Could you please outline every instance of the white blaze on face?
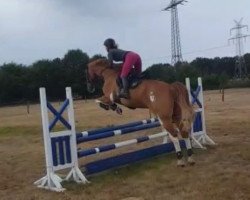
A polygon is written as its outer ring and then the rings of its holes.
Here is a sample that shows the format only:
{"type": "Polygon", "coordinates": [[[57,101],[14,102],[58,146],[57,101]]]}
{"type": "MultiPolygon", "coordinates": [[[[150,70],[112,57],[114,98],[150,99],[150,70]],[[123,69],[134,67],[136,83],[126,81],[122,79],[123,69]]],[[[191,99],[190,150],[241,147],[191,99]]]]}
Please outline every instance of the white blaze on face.
{"type": "Polygon", "coordinates": [[[153,92],[154,91],[151,91],[149,97],[150,95],[150,100],[151,102],[155,102],[156,100],[156,98],[153,92]]]}

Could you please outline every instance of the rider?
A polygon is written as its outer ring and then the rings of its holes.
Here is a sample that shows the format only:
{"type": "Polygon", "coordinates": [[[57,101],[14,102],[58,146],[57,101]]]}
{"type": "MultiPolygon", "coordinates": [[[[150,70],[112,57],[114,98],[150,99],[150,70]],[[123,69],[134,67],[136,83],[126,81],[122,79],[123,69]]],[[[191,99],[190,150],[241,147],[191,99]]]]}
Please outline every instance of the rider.
{"type": "Polygon", "coordinates": [[[127,51],[119,49],[114,39],[110,38],[109,38],[104,41],[104,46],[105,46],[108,53],[108,59],[110,62],[111,67],[113,67],[113,61],[119,62],[123,62],[122,67],[121,74],[120,72],[120,77],[122,81],[122,85],[123,85],[119,95],[120,98],[129,98],[129,93],[128,88],[129,84],[128,82],[128,78],[127,78],[132,68],[134,68],[137,75],[138,73],[138,76],[141,72],[142,64],[140,56],[136,53],[131,51],[127,51]]]}

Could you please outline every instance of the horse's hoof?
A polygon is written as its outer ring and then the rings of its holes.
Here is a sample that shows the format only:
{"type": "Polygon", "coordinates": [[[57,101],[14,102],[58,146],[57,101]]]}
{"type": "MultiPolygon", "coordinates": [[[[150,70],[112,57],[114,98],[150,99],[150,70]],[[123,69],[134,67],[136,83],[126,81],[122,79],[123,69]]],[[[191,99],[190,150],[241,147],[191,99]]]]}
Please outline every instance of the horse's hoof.
{"type": "Polygon", "coordinates": [[[116,112],[117,114],[122,115],[122,109],[119,107],[117,107],[116,112]]]}
{"type": "Polygon", "coordinates": [[[182,159],[181,159],[177,161],[177,166],[180,167],[185,167],[186,165],[185,161],[182,159]]]}
{"type": "Polygon", "coordinates": [[[107,110],[111,109],[110,108],[110,106],[103,103],[99,103],[99,106],[104,109],[107,110]]]}
{"type": "Polygon", "coordinates": [[[191,155],[190,157],[188,157],[187,161],[189,165],[192,165],[190,166],[195,165],[195,161],[192,157],[191,155]]]}
{"type": "Polygon", "coordinates": [[[118,104],[112,103],[114,104],[110,105],[110,107],[114,112],[116,110],[118,106],[116,105],[118,104]]]}

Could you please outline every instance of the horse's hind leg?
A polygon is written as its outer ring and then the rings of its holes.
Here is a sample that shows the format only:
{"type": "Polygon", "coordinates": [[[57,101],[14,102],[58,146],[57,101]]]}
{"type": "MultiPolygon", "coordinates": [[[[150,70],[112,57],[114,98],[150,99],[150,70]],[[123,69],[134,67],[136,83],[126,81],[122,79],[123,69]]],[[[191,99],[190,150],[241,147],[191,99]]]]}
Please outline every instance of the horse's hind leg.
{"type": "Polygon", "coordinates": [[[185,166],[185,163],[183,159],[183,155],[181,149],[181,147],[179,141],[178,134],[178,130],[176,130],[172,122],[172,118],[168,117],[169,118],[165,117],[164,118],[160,118],[160,119],[165,130],[169,133],[169,137],[170,139],[173,143],[175,148],[177,159],[177,166],[181,166],[181,167],[185,166]]]}
{"type": "MultiPolygon", "coordinates": [[[[167,132],[163,125],[163,123],[159,117],[158,118],[158,119],[160,123],[162,131],[163,132],[167,132]]],[[[163,138],[163,144],[165,144],[169,142],[169,135],[165,136],[163,138]]],[[[151,117],[151,114],[150,115],[151,117]]]]}
{"type": "Polygon", "coordinates": [[[187,160],[188,164],[193,165],[195,164],[195,160],[193,158],[193,153],[190,137],[190,135],[188,131],[183,130],[183,124],[179,122],[177,125],[180,131],[182,137],[185,142],[185,145],[187,149],[187,160]]]}
{"type": "Polygon", "coordinates": [[[187,150],[187,157],[188,155],[187,161],[190,165],[194,165],[195,164],[195,160],[193,158],[193,152],[191,142],[189,135],[189,133],[183,132],[181,132],[181,134],[185,142],[185,143],[187,150]]]}
{"type": "Polygon", "coordinates": [[[186,145],[188,158],[187,159],[188,164],[193,165],[195,164],[195,160],[193,158],[193,152],[191,144],[190,137],[186,137],[188,138],[184,138],[185,143],[186,145]]]}

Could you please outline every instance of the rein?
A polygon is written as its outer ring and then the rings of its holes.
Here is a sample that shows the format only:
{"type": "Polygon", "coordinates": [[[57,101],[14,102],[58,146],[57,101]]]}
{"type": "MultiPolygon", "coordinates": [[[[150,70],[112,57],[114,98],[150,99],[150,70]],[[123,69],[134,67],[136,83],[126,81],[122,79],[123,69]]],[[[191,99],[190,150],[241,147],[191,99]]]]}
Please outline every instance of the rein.
{"type": "Polygon", "coordinates": [[[87,91],[90,93],[94,93],[95,92],[95,88],[92,84],[89,78],[88,72],[87,68],[85,71],[85,75],[86,81],[87,91]]]}
{"type": "MultiPolygon", "coordinates": [[[[88,73],[88,70],[86,70],[85,73],[86,75],[87,91],[91,93],[95,92],[95,88],[93,84],[93,83],[92,79],[91,81],[88,73]]],[[[100,72],[98,76],[102,77],[103,78],[104,78],[103,74],[106,70],[110,68],[111,67],[106,67],[104,68],[100,71],[100,72]]]]}

